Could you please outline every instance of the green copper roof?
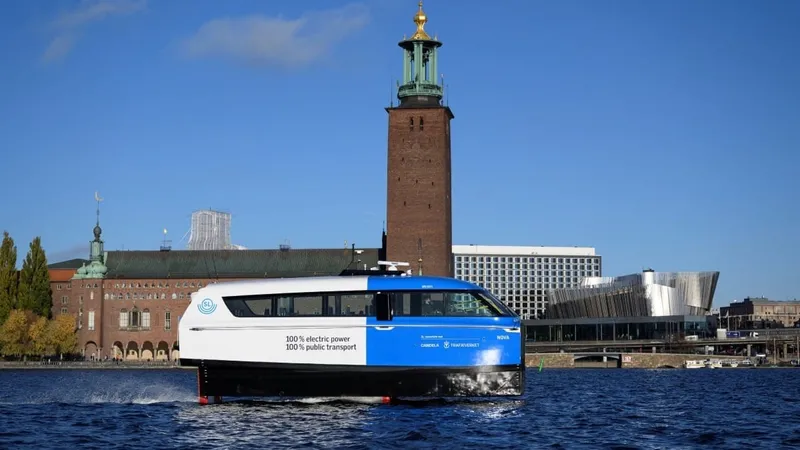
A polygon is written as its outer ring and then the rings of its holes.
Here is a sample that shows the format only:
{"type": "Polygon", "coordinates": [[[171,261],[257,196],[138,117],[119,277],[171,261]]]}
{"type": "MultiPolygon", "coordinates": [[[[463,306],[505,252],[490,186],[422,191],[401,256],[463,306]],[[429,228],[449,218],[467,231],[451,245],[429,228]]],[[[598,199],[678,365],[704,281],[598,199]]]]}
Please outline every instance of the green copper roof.
{"type": "Polygon", "coordinates": [[[80,258],[72,259],[51,264],[48,265],[48,269],[58,270],[59,269],[77,269],[84,265],[89,263],[91,261],[84,259],[80,258]]]}
{"type": "MultiPolygon", "coordinates": [[[[352,249],[292,249],[288,250],[224,250],[202,251],[177,250],[167,251],[107,251],[106,265],[108,269],[105,279],[120,278],[264,278],[337,275],[349,265],[353,257],[352,249]]],[[[362,253],[355,255],[356,261],[361,260],[359,268],[376,266],[378,259],[378,249],[364,249],[362,253]]]]}

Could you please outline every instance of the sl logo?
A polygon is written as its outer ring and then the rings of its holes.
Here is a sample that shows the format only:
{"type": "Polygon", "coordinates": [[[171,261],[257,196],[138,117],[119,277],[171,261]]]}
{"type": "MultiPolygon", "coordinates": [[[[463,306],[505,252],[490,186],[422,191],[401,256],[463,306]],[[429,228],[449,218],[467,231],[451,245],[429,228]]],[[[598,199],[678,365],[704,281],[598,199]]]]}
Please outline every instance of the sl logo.
{"type": "Polygon", "coordinates": [[[211,314],[216,310],[217,306],[212,299],[208,298],[204,298],[198,305],[198,309],[201,313],[206,315],[211,314]]]}

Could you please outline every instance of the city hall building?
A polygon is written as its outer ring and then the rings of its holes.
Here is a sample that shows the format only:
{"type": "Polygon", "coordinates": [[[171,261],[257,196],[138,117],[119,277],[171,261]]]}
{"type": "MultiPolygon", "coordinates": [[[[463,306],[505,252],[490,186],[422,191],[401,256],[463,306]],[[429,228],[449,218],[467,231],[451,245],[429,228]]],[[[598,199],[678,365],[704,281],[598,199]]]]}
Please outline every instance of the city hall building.
{"type": "Polygon", "coordinates": [[[75,316],[80,350],[86,359],[175,360],[179,357],[178,322],[191,301],[191,294],[206,285],[224,281],[289,277],[338,275],[345,269],[367,266],[374,267],[382,256],[382,249],[294,249],[283,247],[273,250],[174,250],[167,248],[159,250],[105,251],[99,224],[94,228],[94,240],[90,241],[90,259],[77,259],[51,264],[49,268],[53,301],[53,314],[67,314],[75,316]]]}

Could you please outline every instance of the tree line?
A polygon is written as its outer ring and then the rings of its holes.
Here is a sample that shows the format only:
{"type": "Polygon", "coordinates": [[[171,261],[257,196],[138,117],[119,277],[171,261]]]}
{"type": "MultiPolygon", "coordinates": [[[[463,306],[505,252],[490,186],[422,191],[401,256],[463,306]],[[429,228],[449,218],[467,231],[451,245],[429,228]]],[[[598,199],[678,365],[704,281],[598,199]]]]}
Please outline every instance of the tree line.
{"type": "Polygon", "coordinates": [[[21,270],[17,270],[17,247],[7,231],[5,230],[0,251],[0,354],[18,358],[29,356],[37,356],[73,353],[77,346],[75,319],[69,315],[52,316],[52,295],[46,254],[41,244],[41,238],[36,236],[31,243],[21,270]]]}

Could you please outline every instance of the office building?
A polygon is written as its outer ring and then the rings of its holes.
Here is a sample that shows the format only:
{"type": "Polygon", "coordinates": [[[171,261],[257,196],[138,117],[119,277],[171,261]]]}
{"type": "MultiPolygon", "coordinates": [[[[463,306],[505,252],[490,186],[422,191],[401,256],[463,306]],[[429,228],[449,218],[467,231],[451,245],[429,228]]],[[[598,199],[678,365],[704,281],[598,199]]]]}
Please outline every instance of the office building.
{"type": "Polygon", "coordinates": [[[585,277],[598,277],[602,275],[602,259],[592,247],[499,246],[477,245],[454,245],[453,250],[456,278],[476,283],[486,288],[500,298],[524,319],[543,318],[547,305],[547,290],[557,288],[569,288],[575,286],[585,277]]]}

